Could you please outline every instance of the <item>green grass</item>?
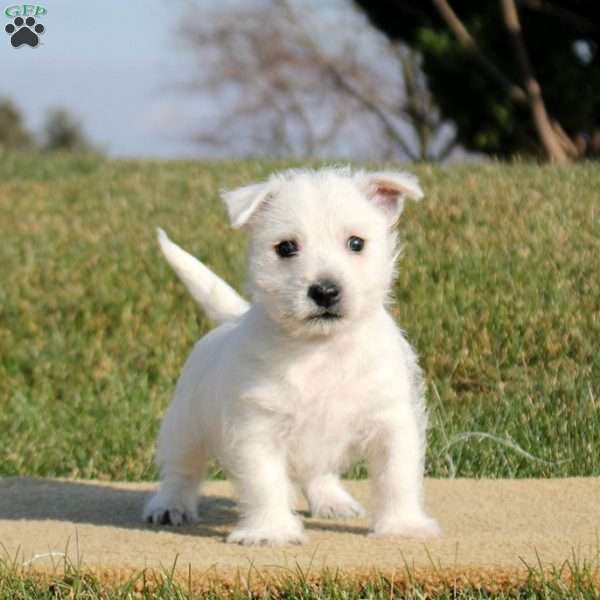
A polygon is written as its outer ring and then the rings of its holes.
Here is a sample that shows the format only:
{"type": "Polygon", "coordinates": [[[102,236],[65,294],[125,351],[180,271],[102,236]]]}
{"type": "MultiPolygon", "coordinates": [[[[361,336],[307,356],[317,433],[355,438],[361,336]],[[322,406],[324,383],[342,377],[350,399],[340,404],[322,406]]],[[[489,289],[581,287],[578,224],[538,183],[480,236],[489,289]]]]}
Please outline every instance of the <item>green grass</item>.
{"type": "Polygon", "coordinates": [[[141,571],[120,583],[107,582],[70,563],[57,564],[54,573],[41,575],[25,571],[8,562],[0,562],[0,598],[26,600],[92,600],[143,599],[186,600],[196,598],[211,600],[397,600],[405,599],[418,600],[539,600],[599,600],[600,596],[596,569],[590,564],[569,562],[554,570],[544,571],[537,567],[527,567],[523,578],[478,580],[441,574],[420,581],[409,568],[394,580],[376,572],[364,580],[355,580],[338,572],[324,571],[316,575],[296,569],[286,570],[267,581],[262,575],[251,568],[228,584],[195,579],[191,571],[188,577],[176,575],[174,569],[161,572],[141,571]]]}
{"type": "MultiPolygon", "coordinates": [[[[155,477],[151,455],[158,424],[183,362],[194,341],[211,327],[159,254],[153,228],[163,226],[172,238],[243,290],[245,262],[243,234],[229,230],[217,190],[251,182],[289,164],[253,161],[212,163],[133,161],[3,154],[0,163],[0,475],[64,476],[137,480],[155,477]]],[[[400,223],[405,246],[396,291],[398,320],[419,352],[427,378],[432,417],[427,469],[433,476],[538,477],[600,474],[600,168],[590,163],[562,169],[524,164],[471,164],[447,168],[415,166],[427,195],[423,203],[409,205],[400,223]]]]}

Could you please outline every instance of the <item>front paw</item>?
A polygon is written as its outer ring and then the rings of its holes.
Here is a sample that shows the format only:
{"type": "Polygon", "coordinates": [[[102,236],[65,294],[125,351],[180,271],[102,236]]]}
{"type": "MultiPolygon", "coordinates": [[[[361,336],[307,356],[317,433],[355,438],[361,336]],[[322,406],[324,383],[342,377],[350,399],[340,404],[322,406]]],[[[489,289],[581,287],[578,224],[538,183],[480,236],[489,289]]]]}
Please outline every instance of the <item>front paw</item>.
{"type": "Polygon", "coordinates": [[[441,529],[436,520],[425,515],[420,515],[411,517],[395,517],[378,519],[373,526],[370,536],[375,537],[397,536],[422,539],[439,537],[441,534],[441,529]]]}
{"type": "Polygon", "coordinates": [[[192,506],[190,502],[188,507],[181,499],[176,499],[164,496],[160,492],[153,496],[146,506],[143,515],[144,520],[148,523],[155,525],[162,525],[181,526],[194,524],[198,519],[196,506],[192,506]]]}
{"type": "Polygon", "coordinates": [[[267,525],[265,523],[254,525],[251,522],[239,525],[227,538],[226,542],[249,546],[254,545],[266,546],[296,544],[304,544],[307,540],[303,530],[302,524],[299,520],[295,519],[284,523],[280,523],[272,522],[267,525]]]}
{"type": "Polygon", "coordinates": [[[311,507],[311,516],[317,518],[331,519],[340,518],[357,518],[366,516],[366,511],[361,505],[352,498],[345,499],[330,499],[311,507]]]}
{"type": "Polygon", "coordinates": [[[180,526],[194,524],[197,520],[197,516],[182,508],[164,507],[158,507],[144,515],[146,522],[155,525],[163,525],[180,526]]]}

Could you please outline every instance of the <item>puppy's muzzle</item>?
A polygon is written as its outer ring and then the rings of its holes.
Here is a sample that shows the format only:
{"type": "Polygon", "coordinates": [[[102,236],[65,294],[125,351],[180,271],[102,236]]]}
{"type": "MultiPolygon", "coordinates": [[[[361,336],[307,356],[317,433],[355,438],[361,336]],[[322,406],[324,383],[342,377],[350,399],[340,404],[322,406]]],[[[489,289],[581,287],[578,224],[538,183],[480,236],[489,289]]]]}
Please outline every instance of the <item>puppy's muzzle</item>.
{"type": "Polygon", "coordinates": [[[308,297],[312,299],[317,306],[327,309],[330,309],[338,303],[341,297],[341,288],[333,281],[328,279],[324,279],[318,281],[310,286],[307,293],[308,297]]]}

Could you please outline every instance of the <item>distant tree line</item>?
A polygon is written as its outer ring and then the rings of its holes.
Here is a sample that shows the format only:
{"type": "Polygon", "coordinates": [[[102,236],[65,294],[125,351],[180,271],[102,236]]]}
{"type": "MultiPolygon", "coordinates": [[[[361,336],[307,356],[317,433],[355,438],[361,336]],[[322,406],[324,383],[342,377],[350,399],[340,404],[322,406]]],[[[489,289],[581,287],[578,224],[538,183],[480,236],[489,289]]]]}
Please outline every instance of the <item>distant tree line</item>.
{"type": "Polygon", "coordinates": [[[59,151],[72,152],[97,152],[87,138],[80,123],[76,119],[67,109],[59,108],[49,110],[45,118],[41,133],[36,135],[25,127],[22,113],[13,101],[6,98],[0,100],[0,150],[39,150],[51,152],[59,151]]]}

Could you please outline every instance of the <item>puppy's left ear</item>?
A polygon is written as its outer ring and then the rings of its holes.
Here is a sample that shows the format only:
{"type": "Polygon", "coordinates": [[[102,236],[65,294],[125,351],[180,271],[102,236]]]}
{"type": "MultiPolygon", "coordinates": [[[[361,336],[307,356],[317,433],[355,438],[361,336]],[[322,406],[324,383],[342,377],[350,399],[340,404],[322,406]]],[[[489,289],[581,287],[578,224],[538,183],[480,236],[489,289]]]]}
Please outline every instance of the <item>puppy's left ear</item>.
{"type": "Polygon", "coordinates": [[[417,177],[411,174],[403,172],[376,172],[356,175],[359,179],[359,184],[370,201],[385,211],[391,222],[395,223],[403,211],[405,198],[410,198],[416,200],[422,199],[424,195],[417,177]]]}
{"type": "Polygon", "coordinates": [[[245,225],[263,202],[270,196],[273,191],[273,186],[271,182],[267,181],[262,183],[253,184],[229,191],[222,191],[221,194],[229,214],[231,225],[234,228],[239,228],[245,225]]]}

